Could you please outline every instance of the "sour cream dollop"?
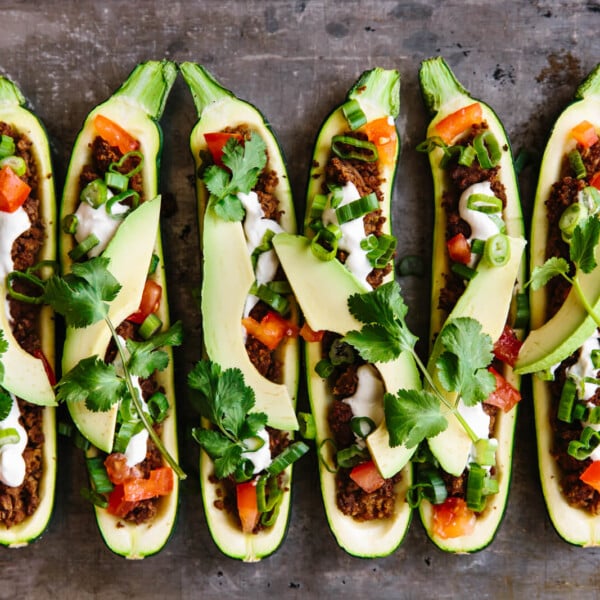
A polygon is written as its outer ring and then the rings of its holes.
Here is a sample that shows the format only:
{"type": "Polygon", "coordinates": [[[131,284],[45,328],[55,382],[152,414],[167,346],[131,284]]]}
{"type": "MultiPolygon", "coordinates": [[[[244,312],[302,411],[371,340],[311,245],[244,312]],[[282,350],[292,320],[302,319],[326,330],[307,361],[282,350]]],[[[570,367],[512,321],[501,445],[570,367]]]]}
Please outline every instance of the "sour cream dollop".
{"type": "Polygon", "coordinates": [[[501,211],[489,214],[474,209],[468,208],[468,200],[471,195],[476,194],[482,194],[488,196],[495,196],[489,181],[485,181],[471,185],[461,195],[459,201],[459,211],[460,217],[470,224],[471,234],[469,240],[479,239],[484,241],[499,232],[498,226],[490,216],[502,217],[501,211]]]}
{"type": "Polygon", "coordinates": [[[253,473],[254,475],[266,469],[271,463],[271,455],[268,432],[263,428],[257,432],[256,436],[264,441],[263,445],[258,449],[254,451],[246,451],[241,454],[242,458],[250,460],[254,466],[253,473]]]}
{"type": "MultiPolygon", "coordinates": [[[[104,250],[115,234],[122,220],[116,219],[109,215],[104,204],[97,208],[94,208],[86,202],[81,202],[75,214],[78,220],[77,228],[75,234],[75,238],[79,244],[91,234],[94,234],[100,242],[88,252],[88,256],[93,257],[99,256],[104,250]]],[[[113,214],[122,214],[130,210],[130,207],[117,202],[112,207],[113,214]]]]}
{"type": "Polygon", "coordinates": [[[0,279],[4,279],[14,268],[14,263],[11,257],[12,247],[16,239],[28,230],[31,225],[29,217],[25,210],[21,207],[11,213],[0,210],[0,279]]]}
{"type": "Polygon", "coordinates": [[[20,412],[16,397],[11,393],[12,404],[10,412],[6,419],[0,421],[0,430],[5,430],[13,427],[19,435],[19,439],[16,443],[3,445],[0,449],[0,480],[6,485],[10,487],[16,487],[22,484],[25,476],[26,467],[23,453],[27,444],[27,432],[19,422],[20,412]]]}
{"type": "Polygon", "coordinates": [[[365,364],[360,366],[357,370],[358,383],[355,393],[351,396],[344,398],[343,402],[350,406],[354,417],[369,417],[377,427],[383,420],[384,416],[383,403],[383,398],[385,391],[385,387],[382,380],[379,376],[377,370],[371,364],[365,364]]]}

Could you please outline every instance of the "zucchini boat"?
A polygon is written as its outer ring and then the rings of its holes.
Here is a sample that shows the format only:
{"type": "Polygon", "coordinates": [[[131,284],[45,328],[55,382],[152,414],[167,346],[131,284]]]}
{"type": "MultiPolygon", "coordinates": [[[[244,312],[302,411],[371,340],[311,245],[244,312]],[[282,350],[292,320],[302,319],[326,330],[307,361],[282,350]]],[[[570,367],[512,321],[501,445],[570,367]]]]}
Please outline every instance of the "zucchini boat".
{"type": "Polygon", "coordinates": [[[531,330],[520,351],[515,370],[521,373],[539,373],[532,381],[540,477],[548,513],[558,534],[568,542],[581,546],[596,546],[600,544],[600,480],[597,474],[600,466],[598,450],[597,390],[598,318],[600,306],[600,272],[596,266],[599,257],[597,239],[599,196],[598,188],[600,145],[600,65],[594,69],[577,90],[574,100],[558,118],[547,143],[541,165],[532,218],[531,251],[532,286],[530,292],[531,330]],[[581,240],[588,246],[581,255],[581,240]],[[571,281],[559,276],[568,271],[571,281]]]}
{"type": "Polygon", "coordinates": [[[60,257],[65,278],[76,278],[71,287],[82,284],[81,278],[88,270],[101,272],[88,279],[94,285],[88,296],[100,293],[106,277],[113,276],[121,287],[108,309],[107,318],[83,324],[73,320],[75,310],[67,297],[62,308],[67,324],[62,363],[63,377],[58,386],[60,400],[65,400],[74,423],[91,445],[87,452],[97,524],[110,550],[129,559],[140,558],[156,553],[167,543],[176,519],[180,470],[177,464],[177,440],[172,358],[169,320],[164,266],[159,225],[161,199],[157,194],[162,135],[158,122],[176,75],[176,65],[167,61],[150,61],[137,66],[122,85],[111,97],[90,111],[75,142],[65,182],[61,210],[60,257]],[[160,361],[134,365],[141,352],[148,357],[160,357],[160,361]],[[104,369],[111,374],[98,383],[98,369],[104,369]],[[93,401],[95,382],[104,396],[93,401]],[[108,275],[102,272],[103,261],[108,261],[108,275]],[[113,385],[104,391],[100,384],[113,385]]]}
{"type": "Polygon", "coordinates": [[[305,318],[304,332],[308,389],[320,456],[319,469],[323,501],[330,527],[339,545],[350,554],[365,557],[385,556],[394,551],[402,541],[410,523],[411,510],[405,500],[412,479],[409,461],[412,451],[402,446],[391,448],[383,414],[383,398],[386,391],[395,393],[399,388],[419,388],[420,381],[412,356],[404,351],[391,362],[370,362],[361,358],[357,350],[342,338],[363,326],[349,307],[349,297],[371,292],[393,280],[392,260],[396,241],[391,234],[390,203],[400,146],[394,120],[398,116],[400,77],[398,71],[375,68],[363,73],[347,95],[347,99],[326,118],[317,137],[308,180],[305,229],[308,236],[275,235],[274,246],[305,318]]]}
{"type": "Polygon", "coordinates": [[[420,148],[428,153],[433,177],[435,202],[433,246],[430,338],[433,344],[427,367],[434,381],[439,384],[438,362],[442,353],[454,350],[444,345],[444,331],[465,319],[475,320],[494,345],[488,364],[483,361],[480,391],[467,403],[464,392],[459,397],[442,386],[446,401],[458,409],[462,419],[448,414],[448,429],[428,439],[432,462],[420,466],[417,484],[423,475],[430,476],[432,468],[442,477],[446,488],[431,502],[424,500],[420,505],[420,515],[428,536],[441,549],[454,552],[471,552],[481,549],[491,542],[503,516],[509,491],[519,380],[512,369],[519,344],[515,331],[524,325],[515,321],[516,297],[523,284],[524,266],[522,255],[525,245],[523,224],[518,190],[509,143],[503,126],[490,107],[470,95],[457,80],[443,59],[439,57],[423,61],[420,71],[420,83],[425,105],[432,116],[425,141],[420,148]],[[482,446],[492,450],[487,459],[474,450],[482,446]],[[459,420],[464,419],[472,431],[468,432],[459,420]],[[497,452],[493,452],[493,444],[488,439],[497,440],[497,452]],[[496,380],[486,371],[489,365],[496,380]]]}
{"type": "Polygon", "coordinates": [[[180,70],[191,91],[199,118],[190,135],[190,146],[196,167],[196,185],[203,263],[201,307],[204,351],[209,360],[200,362],[189,375],[190,386],[200,392],[199,411],[202,416],[202,428],[195,429],[194,436],[201,445],[200,474],[204,511],[213,540],[225,555],[246,561],[256,561],[274,552],[283,540],[289,519],[292,472],[291,463],[308,449],[302,442],[292,442],[292,431],[299,428],[295,412],[299,363],[297,310],[272,248],[271,237],[279,231],[296,231],[294,206],[284,158],[269,124],[257,109],[221,86],[203,66],[188,62],[180,65],[180,70]],[[237,457],[227,464],[223,441],[237,457]],[[222,417],[217,414],[229,399],[222,417]],[[216,383],[228,382],[226,391],[216,383]]]}
{"type": "Polygon", "coordinates": [[[47,262],[55,261],[55,198],[53,173],[47,135],[41,122],[25,106],[26,102],[20,90],[8,79],[0,77],[0,295],[2,302],[0,313],[0,435],[2,442],[0,461],[0,544],[12,547],[25,546],[43,533],[50,519],[54,503],[56,468],[55,395],[53,390],[54,348],[54,318],[51,308],[38,303],[43,281],[47,276],[47,262]]]}

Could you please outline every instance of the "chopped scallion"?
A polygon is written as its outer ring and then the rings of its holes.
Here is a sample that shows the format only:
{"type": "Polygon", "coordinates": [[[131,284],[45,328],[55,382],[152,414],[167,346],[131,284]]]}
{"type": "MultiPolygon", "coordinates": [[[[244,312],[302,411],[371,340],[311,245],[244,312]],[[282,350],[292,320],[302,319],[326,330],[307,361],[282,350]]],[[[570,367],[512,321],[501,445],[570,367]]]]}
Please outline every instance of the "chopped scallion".
{"type": "Polygon", "coordinates": [[[346,135],[335,135],[332,139],[332,144],[331,146],[333,153],[343,159],[354,159],[366,162],[374,162],[378,160],[378,151],[375,144],[367,140],[362,140],[346,135]]]}
{"type": "Polygon", "coordinates": [[[343,205],[338,206],[336,209],[336,216],[340,225],[345,223],[361,217],[379,208],[379,202],[375,193],[371,193],[356,200],[343,205]]]}
{"type": "Polygon", "coordinates": [[[487,130],[476,135],[473,141],[473,146],[477,155],[478,161],[480,165],[483,169],[489,169],[497,166],[503,154],[497,139],[491,131],[487,130]]]}
{"type": "Polygon", "coordinates": [[[4,158],[0,159],[0,169],[6,166],[9,166],[17,176],[21,177],[25,175],[27,169],[25,161],[22,157],[12,155],[4,158]]]}
{"type": "Polygon", "coordinates": [[[62,220],[62,229],[64,233],[69,234],[75,234],[77,230],[78,222],[79,222],[78,217],[74,214],[67,214],[62,220]]]}
{"type": "Polygon", "coordinates": [[[144,320],[141,324],[139,328],[139,334],[143,339],[147,340],[155,334],[161,329],[162,325],[162,320],[154,313],[150,313],[144,320]]]}
{"type": "Polygon", "coordinates": [[[266,470],[270,475],[276,476],[308,452],[309,448],[303,441],[296,441],[285,449],[277,456],[273,460],[266,470]]]}
{"type": "Polygon", "coordinates": [[[577,179],[584,179],[587,175],[587,171],[580,153],[577,149],[575,149],[568,153],[568,159],[571,167],[577,179]]]}
{"type": "Polygon", "coordinates": [[[467,208],[473,210],[487,214],[498,213],[502,212],[502,201],[495,196],[479,193],[469,195],[467,202],[467,208]]]}
{"type": "Polygon", "coordinates": [[[4,158],[8,156],[14,155],[16,148],[14,140],[11,136],[5,135],[0,135],[0,158],[4,158]]]}
{"type": "Polygon", "coordinates": [[[7,445],[16,444],[20,441],[20,436],[16,428],[12,427],[8,427],[10,428],[0,429],[0,448],[7,445]]]}
{"type": "Polygon", "coordinates": [[[147,400],[147,406],[154,423],[161,423],[167,416],[169,408],[169,403],[166,395],[161,392],[156,392],[147,400]]]}
{"type": "Polygon", "coordinates": [[[367,118],[359,103],[356,99],[351,99],[342,106],[342,111],[347,122],[351,130],[353,131],[359,128],[363,125],[367,123],[367,118]]]}
{"type": "Polygon", "coordinates": [[[491,266],[498,267],[505,265],[509,261],[511,253],[510,250],[510,243],[508,238],[505,234],[499,233],[492,236],[486,240],[484,251],[484,258],[491,266]]]}
{"type": "Polygon", "coordinates": [[[338,467],[345,468],[351,468],[359,464],[369,460],[369,451],[365,448],[361,448],[354,444],[337,452],[336,456],[336,460],[338,467]]]}
{"type": "Polygon", "coordinates": [[[84,256],[93,248],[99,244],[99,240],[95,234],[91,233],[80,243],[67,253],[74,262],[80,259],[84,256]]]}

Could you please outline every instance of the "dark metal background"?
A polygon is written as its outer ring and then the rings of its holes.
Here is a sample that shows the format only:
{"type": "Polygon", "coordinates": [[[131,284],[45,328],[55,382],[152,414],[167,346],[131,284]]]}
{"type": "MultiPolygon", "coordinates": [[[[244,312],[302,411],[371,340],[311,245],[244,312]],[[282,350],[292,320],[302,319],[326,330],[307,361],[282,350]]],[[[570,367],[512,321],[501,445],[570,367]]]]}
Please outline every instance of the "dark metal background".
{"type": "MultiPolygon", "coordinates": [[[[415,151],[428,123],[417,83],[420,60],[441,53],[470,92],[493,106],[505,125],[515,151],[526,149],[539,156],[555,118],[574,93],[578,83],[600,59],[600,3],[574,0],[504,2],[477,0],[336,1],[314,0],[258,1],[210,0],[203,2],[136,0],[130,2],[58,1],[12,1],[0,3],[0,70],[19,84],[50,133],[59,193],[74,137],[89,110],[113,92],[138,62],[149,59],[191,60],[205,64],[229,89],[258,106],[273,124],[286,154],[299,215],[303,215],[303,196],[313,140],[321,122],[363,70],[376,66],[399,69],[402,75],[400,130],[403,147],[394,196],[394,229],[399,241],[399,255],[419,254],[430,264],[432,189],[427,159],[415,151]]],[[[184,320],[187,345],[176,353],[176,365],[182,461],[189,476],[182,487],[179,521],[171,541],[158,556],[131,563],[110,553],[101,540],[91,511],[78,494],[85,474],[81,459],[68,443],[61,440],[55,515],[45,536],[28,549],[0,551],[0,598],[257,598],[267,597],[313,598],[343,595],[348,598],[553,598],[598,596],[600,550],[571,547],[556,535],[547,517],[539,485],[531,400],[527,383],[519,419],[512,490],[503,523],[491,547],[471,556],[446,555],[429,542],[416,516],[404,543],[390,558],[358,560],[341,551],[330,534],[321,504],[315,456],[304,459],[296,469],[292,516],[286,542],[275,555],[258,564],[246,565],[222,556],[209,536],[202,511],[197,474],[198,451],[187,432],[195,422],[184,377],[200,355],[199,319],[191,291],[200,283],[192,162],[187,139],[196,118],[191,97],[181,78],[175,84],[163,118],[164,140],[162,191],[173,199],[173,210],[162,220],[172,316],[184,320]]],[[[427,277],[401,280],[410,310],[410,323],[423,340],[427,337],[429,283],[427,277]]],[[[521,173],[522,198],[528,225],[538,161],[521,173]]],[[[301,395],[300,408],[307,409],[306,397],[301,395]]]]}

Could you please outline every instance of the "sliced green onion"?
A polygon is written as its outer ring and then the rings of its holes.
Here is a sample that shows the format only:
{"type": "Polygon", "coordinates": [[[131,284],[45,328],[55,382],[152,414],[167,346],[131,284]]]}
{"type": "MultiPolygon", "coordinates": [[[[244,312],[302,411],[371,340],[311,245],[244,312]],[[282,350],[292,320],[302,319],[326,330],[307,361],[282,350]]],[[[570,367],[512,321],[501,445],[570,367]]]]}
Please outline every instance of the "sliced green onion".
{"type": "Polygon", "coordinates": [[[139,328],[139,335],[145,340],[147,340],[160,330],[163,324],[161,320],[155,313],[150,313],[144,320],[141,324],[139,328]]]}
{"type": "Polygon", "coordinates": [[[498,441],[494,438],[479,438],[474,445],[474,458],[477,464],[481,466],[496,466],[496,454],[498,446],[498,441]]]}
{"type": "Polygon", "coordinates": [[[74,429],[72,423],[67,422],[63,421],[59,421],[57,425],[57,431],[59,435],[70,438],[73,434],[74,429]]]}
{"type": "Polygon", "coordinates": [[[467,280],[471,280],[476,276],[477,272],[476,270],[465,265],[461,263],[452,263],[450,267],[451,271],[463,279],[467,280]]]}
{"type": "Polygon", "coordinates": [[[368,236],[360,241],[360,248],[365,251],[375,250],[378,246],[378,242],[377,237],[373,234],[369,234],[368,236]]]}
{"type": "Polygon", "coordinates": [[[596,349],[595,349],[591,351],[591,360],[593,365],[595,369],[600,369],[600,350],[596,349]]]}
{"type": "Polygon", "coordinates": [[[471,464],[469,469],[467,483],[466,497],[467,507],[476,512],[481,512],[484,508],[487,500],[483,494],[484,483],[488,472],[482,467],[475,464],[471,464]]]}
{"type": "Polygon", "coordinates": [[[87,501],[100,508],[106,509],[109,503],[106,497],[96,491],[89,488],[81,488],[80,492],[82,497],[87,501]]]}
{"type": "Polygon", "coordinates": [[[359,464],[369,460],[369,451],[365,448],[360,448],[356,444],[338,451],[336,455],[336,461],[339,468],[351,468],[359,464]]]}
{"type": "Polygon", "coordinates": [[[326,359],[321,359],[315,366],[315,372],[321,377],[325,379],[329,377],[333,372],[335,370],[334,366],[330,361],[326,359]]]}
{"type": "Polygon", "coordinates": [[[109,171],[105,173],[105,182],[107,187],[115,189],[121,191],[127,190],[129,183],[129,178],[125,175],[118,172],[113,172],[109,171]]]}
{"type": "Polygon", "coordinates": [[[254,435],[254,436],[244,439],[243,444],[246,451],[251,453],[256,452],[265,446],[266,442],[264,438],[258,435],[254,435]]]}
{"type": "Polygon", "coordinates": [[[113,447],[113,451],[116,452],[125,453],[125,452],[130,441],[133,436],[141,431],[144,427],[141,421],[129,421],[127,422],[123,422],[115,436],[113,447]]]}
{"type": "Polygon", "coordinates": [[[447,144],[444,141],[441,137],[437,136],[432,136],[421,142],[415,147],[418,152],[429,153],[438,147],[444,149],[448,148],[447,144]]]}
{"type": "Polygon", "coordinates": [[[573,420],[583,421],[585,419],[587,411],[587,407],[583,404],[578,402],[574,406],[572,414],[573,420]]]}
{"type": "Polygon", "coordinates": [[[69,257],[74,261],[78,260],[84,256],[93,248],[99,244],[99,241],[95,234],[91,233],[80,243],[68,252],[69,257]]]}
{"type": "Polygon", "coordinates": [[[112,172],[120,173],[121,168],[129,158],[138,157],[140,160],[137,166],[125,174],[126,177],[130,178],[139,172],[140,172],[143,166],[143,154],[139,151],[130,151],[123,155],[119,161],[111,163],[108,170],[112,172]]]}
{"type": "Polygon", "coordinates": [[[73,443],[75,447],[81,450],[86,451],[91,447],[91,443],[82,435],[78,429],[74,429],[72,437],[73,443]]]}
{"type": "Polygon", "coordinates": [[[514,160],[514,168],[517,175],[518,175],[522,172],[524,168],[530,164],[532,160],[532,153],[526,150],[521,149],[517,154],[514,160]]]}
{"type": "Polygon", "coordinates": [[[378,151],[375,144],[367,140],[362,140],[346,135],[335,135],[332,139],[331,148],[334,154],[343,159],[355,159],[366,162],[374,162],[378,160],[378,151]]]}
{"type": "Polygon", "coordinates": [[[264,513],[273,510],[278,502],[281,495],[281,490],[278,485],[277,478],[273,476],[262,476],[257,481],[256,487],[257,501],[257,507],[259,512],[264,513]],[[268,483],[268,501],[267,499],[266,488],[268,483]]]}
{"type": "Polygon", "coordinates": [[[406,498],[407,502],[411,508],[418,508],[424,498],[433,504],[441,504],[447,499],[447,490],[445,484],[438,471],[432,468],[426,468],[419,471],[416,483],[409,487],[406,498]]]}
{"type": "Polygon", "coordinates": [[[99,456],[91,457],[86,458],[86,464],[89,476],[95,491],[100,494],[109,493],[113,490],[113,485],[108,476],[104,463],[103,458],[99,456]]]}
{"type": "Polygon", "coordinates": [[[161,392],[155,392],[147,401],[147,406],[154,423],[161,423],[167,416],[169,408],[169,402],[165,394],[161,392]]]}
{"type": "Polygon", "coordinates": [[[510,243],[508,238],[505,234],[499,233],[492,236],[486,240],[484,251],[484,258],[491,266],[498,267],[505,265],[509,261],[511,253],[510,248],[510,243]]]}
{"type": "Polygon", "coordinates": [[[311,413],[302,412],[298,412],[299,430],[303,438],[310,440],[315,439],[316,435],[316,427],[314,418],[311,413]]]}
{"type": "Polygon", "coordinates": [[[337,472],[337,468],[331,466],[323,456],[323,448],[326,444],[330,444],[334,447],[334,452],[337,452],[337,448],[334,440],[330,438],[325,438],[318,446],[317,451],[319,460],[327,471],[334,474],[337,472]]]}
{"type": "Polygon", "coordinates": [[[74,214],[67,214],[62,220],[62,229],[64,233],[69,234],[75,234],[76,232],[79,221],[78,217],[74,214]]]}
{"type": "Polygon", "coordinates": [[[483,169],[489,169],[496,166],[499,162],[503,153],[497,139],[491,131],[488,130],[476,135],[473,141],[473,146],[477,155],[478,161],[480,165],[483,169]]]}
{"type": "Polygon", "coordinates": [[[343,199],[344,194],[342,186],[337,185],[329,185],[330,193],[331,193],[330,198],[331,207],[335,209],[339,206],[343,199]]]}
{"type": "Polygon", "coordinates": [[[234,478],[237,483],[240,483],[248,481],[252,479],[254,475],[254,465],[251,460],[247,459],[243,459],[238,465],[235,470],[234,474],[234,478]]]}
{"type": "Polygon", "coordinates": [[[0,136],[0,158],[4,158],[15,154],[16,147],[14,140],[11,136],[5,135],[0,136]]]}
{"type": "Polygon", "coordinates": [[[491,477],[489,473],[488,473],[484,480],[482,492],[483,496],[487,496],[497,494],[499,491],[499,484],[498,480],[491,477]]]}
{"type": "Polygon", "coordinates": [[[471,166],[476,156],[476,149],[472,146],[465,146],[461,151],[458,160],[458,164],[469,167],[471,166]]]}
{"type": "Polygon", "coordinates": [[[303,441],[296,441],[285,449],[277,456],[274,459],[266,469],[269,474],[275,476],[284,471],[289,466],[295,462],[305,454],[308,452],[309,448],[303,441]]]}
{"type": "Polygon", "coordinates": [[[309,214],[309,219],[320,219],[324,210],[326,207],[328,199],[328,196],[324,194],[316,194],[313,199],[310,209],[309,214]]]}
{"type": "Polygon", "coordinates": [[[337,253],[337,239],[332,242],[328,242],[330,246],[330,249],[325,248],[320,242],[326,240],[329,236],[324,232],[328,231],[324,228],[318,231],[311,241],[311,250],[314,256],[316,256],[319,260],[326,261],[333,260],[337,253]]]}
{"type": "Polygon", "coordinates": [[[587,175],[587,171],[584,164],[582,157],[580,153],[577,149],[575,149],[568,153],[568,159],[571,167],[577,179],[584,179],[587,175]]]}
{"type": "Polygon", "coordinates": [[[591,427],[585,427],[581,435],[579,440],[572,440],[569,444],[567,450],[569,455],[578,460],[583,460],[589,457],[596,448],[600,442],[600,433],[591,427]]]}
{"type": "Polygon", "coordinates": [[[351,130],[354,131],[367,123],[367,118],[359,103],[356,99],[351,99],[342,106],[341,108],[345,118],[351,130]]]}
{"type": "Polygon", "coordinates": [[[370,433],[376,429],[376,426],[373,420],[365,416],[360,417],[353,417],[350,422],[350,425],[353,433],[360,438],[365,439],[370,433]]]}
{"type": "Polygon", "coordinates": [[[355,353],[353,347],[349,344],[341,341],[341,338],[336,338],[333,342],[329,351],[329,359],[334,366],[345,364],[352,364],[355,360],[355,353]]]}
{"type": "Polygon", "coordinates": [[[153,253],[151,259],[148,270],[148,275],[151,275],[155,273],[159,264],[160,260],[158,255],[153,253]]]}
{"type": "Polygon", "coordinates": [[[12,155],[4,158],[0,159],[0,169],[8,165],[17,176],[21,177],[25,175],[27,169],[25,161],[22,157],[12,155]]]}
{"type": "Polygon", "coordinates": [[[121,401],[119,405],[118,414],[118,420],[120,423],[129,422],[134,422],[138,421],[138,415],[130,395],[126,395],[121,401]]]}
{"type": "Polygon", "coordinates": [[[593,425],[597,425],[600,424],[600,406],[595,406],[589,409],[587,416],[585,419],[586,422],[593,425]]]}
{"type": "Polygon", "coordinates": [[[476,193],[469,196],[467,200],[467,208],[473,210],[487,214],[498,213],[502,211],[502,202],[500,198],[486,194],[476,193]]]}
{"type": "Polygon", "coordinates": [[[504,222],[502,218],[499,214],[495,214],[493,213],[487,215],[491,221],[495,224],[500,232],[506,234],[507,232],[506,224],[504,222]]]}
{"type": "Polygon", "coordinates": [[[260,284],[254,293],[258,298],[267,304],[277,312],[282,315],[286,315],[289,311],[289,302],[286,297],[273,291],[273,290],[266,285],[260,284]]]}
{"type": "Polygon", "coordinates": [[[516,329],[524,329],[528,327],[530,318],[529,297],[527,293],[517,293],[515,297],[516,306],[515,310],[514,327],[516,329]]]}
{"type": "Polygon", "coordinates": [[[454,158],[458,157],[458,161],[462,155],[463,151],[463,147],[459,145],[453,146],[447,146],[443,148],[444,154],[441,159],[439,165],[441,169],[446,169],[453,160],[454,158]]]}
{"type": "Polygon", "coordinates": [[[400,259],[397,270],[400,276],[413,276],[422,277],[425,273],[425,267],[423,257],[416,255],[406,255],[400,259]]]}
{"type": "Polygon", "coordinates": [[[106,201],[106,211],[113,219],[120,220],[124,219],[129,211],[120,213],[112,213],[113,206],[117,203],[121,203],[130,198],[132,199],[131,206],[131,210],[135,210],[139,204],[139,193],[134,190],[127,190],[115,195],[106,201]]]}
{"type": "Polygon", "coordinates": [[[375,268],[384,268],[393,257],[395,252],[397,241],[394,235],[382,234],[377,239],[378,245],[376,249],[372,250],[367,253],[367,258],[375,268]]]}
{"type": "Polygon", "coordinates": [[[477,239],[473,239],[471,242],[471,253],[479,255],[482,255],[484,252],[485,244],[485,240],[477,239]]]}
{"type": "Polygon", "coordinates": [[[10,427],[5,429],[0,429],[0,447],[7,445],[13,444],[17,444],[20,440],[20,436],[16,428],[10,427]]]}
{"type": "Polygon", "coordinates": [[[576,203],[568,206],[562,213],[559,220],[559,228],[563,234],[570,238],[572,236],[576,226],[588,216],[587,208],[581,203],[576,203]]]}
{"type": "Polygon", "coordinates": [[[379,207],[379,202],[375,193],[371,193],[367,195],[346,204],[338,206],[336,209],[336,216],[340,225],[358,218],[360,218],[369,213],[378,209],[379,207]]]}
{"type": "Polygon", "coordinates": [[[44,300],[43,295],[45,288],[45,282],[36,276],[28,272],[16,271],[12,271],[6,276],[7,292],[11,298],[30,304],[42,304],[44,300]],[[40,289],[39,295],[30,296],[30,295],[15,291],[13,287],[13,282],[16,280],[26,281],[40,289]]]}
{"type": "Polygon", "coordinates": [[[107,201],[108,191],[105,181],[101,179],[95,179],[86,185],[81,192],[80,197],[80,202],[85,202],[93,208],[97,209],[107,201]]]}
{"type": "Polygon", "coordinates": [[[277,281],[272,281],[267,283],[266,285],[269,289],[275,293],[280,294],[289,294],[292,292],[292,288],[287,280],[279,280],[277,281]]]}

